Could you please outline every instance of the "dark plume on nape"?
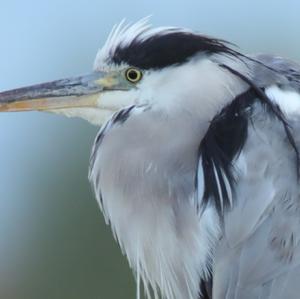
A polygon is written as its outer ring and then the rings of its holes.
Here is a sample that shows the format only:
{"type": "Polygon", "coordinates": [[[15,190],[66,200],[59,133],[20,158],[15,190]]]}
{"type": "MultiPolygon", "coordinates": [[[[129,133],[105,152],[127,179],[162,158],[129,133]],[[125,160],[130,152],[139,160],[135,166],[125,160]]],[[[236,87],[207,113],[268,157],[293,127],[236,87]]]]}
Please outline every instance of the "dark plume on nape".
{"type": "Polygon", "coordinates": [[[157,69],[176,64],[183,63],[193,56],[198,53],[222,53],[237,56],[240,54],[227,46],[225,41],[187,32],[174,31],[170,30],[170,31],[154,35],[142,40],[137,36],[132,42],[127,45],[119,45],[112,54],[111,60],[116,64],[127,63],[128,65],[137,67],[143,69],[157,69]]]}

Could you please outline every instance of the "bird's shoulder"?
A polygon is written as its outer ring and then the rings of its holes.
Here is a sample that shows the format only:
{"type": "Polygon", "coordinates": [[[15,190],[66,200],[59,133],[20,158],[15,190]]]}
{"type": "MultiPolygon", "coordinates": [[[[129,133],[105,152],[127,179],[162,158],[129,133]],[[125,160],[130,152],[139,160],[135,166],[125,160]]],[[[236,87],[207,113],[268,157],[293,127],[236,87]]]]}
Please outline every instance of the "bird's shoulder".
{"type": "Polygon", "coordinates": [[[293,89],[298,92],[300,92],[300,65],[298,62],[282,57],[274,55],[266,54],[258,54],[256,55],[251,55],[247,56],[253,61],[251,68],[251,73],[252,79],[256,84],[262,88],[268,88],[269,86],[276,85],[283,89],[293,89]]]}
{"type": "MultiPolygon", "coordinates": [[[[273,298],[297,298],[300,290],[300,285],[295,282],[294,277],[300,275],[300,193],[294,151],[288,143],[282,124],[266,113],[261,106],[257,105],[254,109],[252,120],[249,124],[247,140],[240,154],[232,163],[236,170],[235,201],[233,208],[224,215],[222,238],[217,246],[214,263],[213,298],[273,298]]],[[[299,120],[291,118],[292,133],[300,130],[299,120]]],[[[295,134],[294,138],[298,149],[300,144],[300,136],[295,134]]]]}

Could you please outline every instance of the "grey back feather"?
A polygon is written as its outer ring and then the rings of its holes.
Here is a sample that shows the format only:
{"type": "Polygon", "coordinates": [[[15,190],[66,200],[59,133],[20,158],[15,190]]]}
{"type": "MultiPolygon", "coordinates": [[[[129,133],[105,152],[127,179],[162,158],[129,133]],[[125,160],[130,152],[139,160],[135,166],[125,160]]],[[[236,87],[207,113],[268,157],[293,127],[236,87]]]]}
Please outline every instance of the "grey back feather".
{"type": "Polygon", "coordinates": [[[277,85],[282,88],[293,89],[300,92],[300,65],[294,61],[290,60],[277,56],[270,55],[264,54],[253,56],[248,56],[251,58],[259,62],[260,63],[255,63],[251,66],[252,70],[252,76],[257,85],[261,87],[267,87],[273,85],[277,85]]]}
{"type": "MultiPolygon", "coordinates": [[[[266,116],[265,110],[258,104],[254,107],[248,131],[248,137],[242,152],[233,163],[236,170],[236,188],[235,192],[236,202],[235,207],[224,216],[223,234],[215,252],[213,282],[213,299],[259,299],[300,298],[300,190],[297,176],[295,156],[281,125],[273,116],[266,116]]],[[[253,63],[252,78],[259,87],[264,88],[275,85],[283,89],[300,91],[300,67],[295,63],[276,57],[265,55],[260,55],[252,58],[259,60],[261,64],[253,63]]],[[[298,149],[300,145],[300,122],[286,115],[292,130],[298,149]]]]}

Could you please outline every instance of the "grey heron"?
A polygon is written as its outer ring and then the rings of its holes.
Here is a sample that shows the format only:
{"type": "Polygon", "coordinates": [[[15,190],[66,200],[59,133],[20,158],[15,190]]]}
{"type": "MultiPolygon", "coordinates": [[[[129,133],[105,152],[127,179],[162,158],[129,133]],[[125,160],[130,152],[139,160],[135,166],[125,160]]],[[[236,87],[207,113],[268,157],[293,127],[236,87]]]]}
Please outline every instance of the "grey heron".
{"type": "Polygon", "coordinates": [[[195,299],[300,298],[300,190],[299,186],[300,106],[300,65],[286,59],[269,55],[244,55],[227,42],[206,36],[190,30],[173,27],[153,28],[146,18],[132,25],[122,22],[113,29],[104,45],[99,51],[91,74],[0,92],[0,111],[20,111],[33,110],[46,111],[84,118],[93,124],[102,125],[93,146],[90,162],[89,177],[102,212],[136,276],[138,299],[141,282],[148,297],[172,299],[195,299]]]}

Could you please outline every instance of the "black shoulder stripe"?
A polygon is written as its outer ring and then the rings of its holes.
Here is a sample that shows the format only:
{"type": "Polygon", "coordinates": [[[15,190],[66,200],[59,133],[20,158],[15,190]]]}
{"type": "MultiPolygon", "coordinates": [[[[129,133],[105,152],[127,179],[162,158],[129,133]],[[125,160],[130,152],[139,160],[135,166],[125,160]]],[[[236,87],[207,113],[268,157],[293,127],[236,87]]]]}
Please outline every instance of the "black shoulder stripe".
{"type": "Polygon", "coordinates": [[[244,75],[228,66],[223,64],[224,65],[219,65],[241,79],[245,82],[252,88],[260,102],[265,105],[269,112],[273,115],[281,122],[283,126],[288,140],[290,144],[294,150],[296,158],[296,170],[298,181],[300,178],[300,173],[299,175],[300,167],[300,158],[299,151],[294,138],[290,129],[290,128],[289,124],[284,115],[280,109],[278,105],[274,104],[268,97],[264,91],[264,89],[263,89],[258,86],[252,81],[244,75]]]}
{"type": "MultiPolygon", "coordinates": [[[[201,141],[198,152],[199,157],[201,156],[202,165],[197,166],[203,168],[204,176],[204,193],[202,202],[204,206],[211,200],[213,200],[218,211],[223,214],[223,210],[231,205],[232,198],[230,198],[228,187],[234,188],[234,176],[232,162],[235,156],[239,154],[243,147],[247,138],[248,128],[248,122],[249,116],[253,102],[257,99],[257,95],[251,87],[249,90],[239,95],[213,119],[205,136],[201,141]]],[[[197,189],[198,179],[196,174],[195,183],[197,189]]]]}
{"type": "Polygon", "coordinates": [[[210,278],[206,279],[208,280],[201,279],[200,284],[200,290],[199,299],[212,299],[212,279],[210,274],[210,278]]]}
{"type": "MultiPolygon", "coordinates": [[[[288,123],[279,107],[272,102],[265,93],[263,89],[259,87],[247,77],[235,70],[225,65],[220,65],[238,77],[249,85],[249,90],[238,96],[213,119],[205,136],[201,141],[198,152],[199,157],[201,157],[202,164],[197,167],[202,167],[204,176],[204,192],[202,200],[204,207],[208,202],[212,201],[220,214],[223,214],[224,209],[231,206],[232,202],[229,192],[234,190],[234,170],[232,164],[234,157],[239,154],[243,147],[247,138],[249,117],[251,113],[252,104],[257,101],[264,105],[269,113],[282,123],[288,140],[296,155],[296,170],[299,180],[299,167],[300,163],[299,152],[292,134],[288,123]],[[230,188],[228,191],[228,184],[230,188]]],[[[196,191],[198,187],[198,178],[196,173],[195,180],[196,191]]]]}

